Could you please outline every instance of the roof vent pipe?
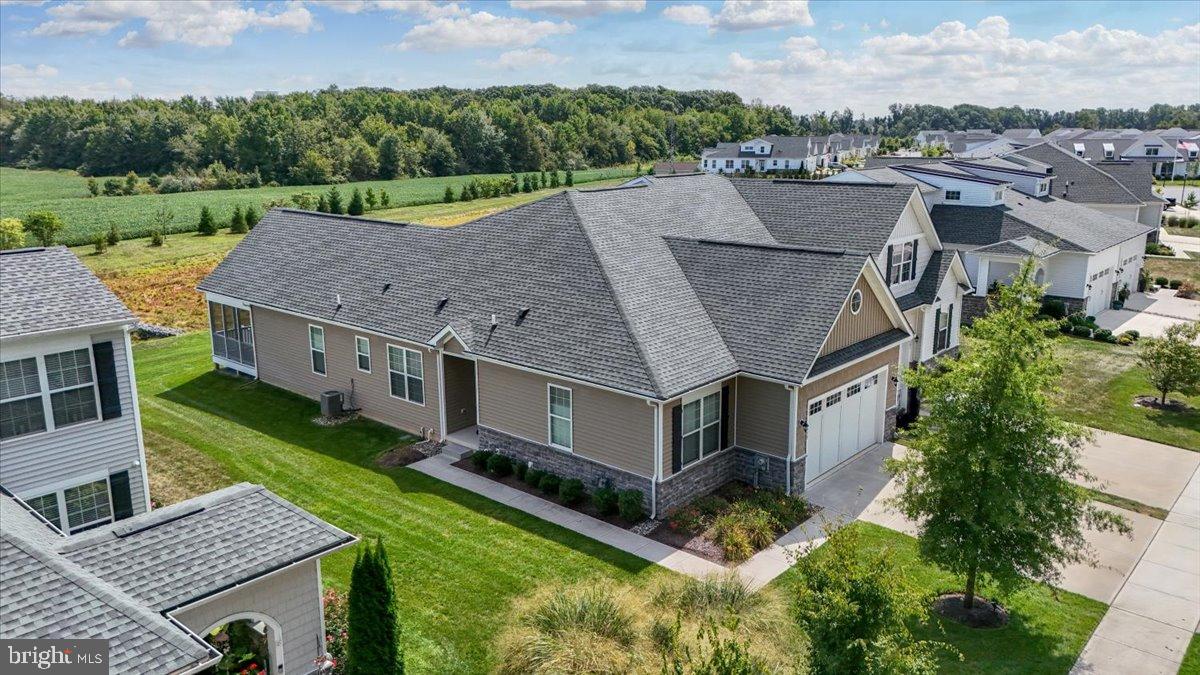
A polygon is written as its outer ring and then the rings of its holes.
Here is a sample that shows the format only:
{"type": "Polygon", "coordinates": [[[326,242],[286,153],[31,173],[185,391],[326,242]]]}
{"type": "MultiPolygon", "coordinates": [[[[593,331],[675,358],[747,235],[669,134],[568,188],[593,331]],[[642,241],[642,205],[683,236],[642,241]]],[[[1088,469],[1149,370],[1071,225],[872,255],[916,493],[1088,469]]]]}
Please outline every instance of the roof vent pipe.
{"type": "Polygon", "coordinates": [[[342,305],[342,301],[341,298],[340,293],[336,293],[338,294],[335,294],[336,305],[339,309],[342,305]]]}
{"type": "Polygon", "coordinates": [[[491,320],[490,324],[492,328],[495,328],[498,324],[497,316],[494,312],[491,316],[491,320]]]}

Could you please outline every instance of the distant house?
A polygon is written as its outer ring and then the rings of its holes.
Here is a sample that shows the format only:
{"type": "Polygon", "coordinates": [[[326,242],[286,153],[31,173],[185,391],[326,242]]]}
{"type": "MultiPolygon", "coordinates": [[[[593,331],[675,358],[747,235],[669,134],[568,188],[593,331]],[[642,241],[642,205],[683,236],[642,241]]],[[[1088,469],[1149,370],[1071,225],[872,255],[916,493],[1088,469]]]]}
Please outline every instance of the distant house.
{"type": "Polygon", "coordinates": [[[959,302],[967,279],[944,250],[914,186],[862,186],[803,181],[725,178],[704,174],[641,177],[622,188],[585,191],[571,190],[454,228],[433,228],[275,208],[201,284],[214,318],[246,311],[253,358],[230,359],[224,325],[214,324],[214,363],[312,398],[334,390],[358,413],[417,434],[499,453],[589,485],[641,490],[647,510],[658,516],[735,478],[796,494],[846,460],[892,435],[898,409],[897,384],[918,333],[923,349],[945,353],[958,345],[959,302]],[[920,326],[911,325],[897,299],[909,307],[927,307],[920,326]],[[336,250],[329,246],[330,232],[339,233],[336,250]]]}
{"type": "Polygon", "coordinates": [[[714,147],[704,149],[701,154],[700,170],[716,174],[729,174],[749,172],[770,173],[804,170],[809,172],[839,164],[852,158],[864,158],[878,149],[880,138],[872,135],[835,133],[827,136],[784,136],[770,135],[737,143],[719,143],[714,147]]]}
{"type": "Polygon", "coordinates": [[[1059,129],[1047,138],[1067,151],[1082,159],[1092,162],[1111,161],[1122,161],[1148,165],[1152,174],[1157,177],[1167,178],[1200,175],[1200,130],[1188,130],[1177,128],[1144,131],[1133,129],[1107,130],[1059,129]]]}

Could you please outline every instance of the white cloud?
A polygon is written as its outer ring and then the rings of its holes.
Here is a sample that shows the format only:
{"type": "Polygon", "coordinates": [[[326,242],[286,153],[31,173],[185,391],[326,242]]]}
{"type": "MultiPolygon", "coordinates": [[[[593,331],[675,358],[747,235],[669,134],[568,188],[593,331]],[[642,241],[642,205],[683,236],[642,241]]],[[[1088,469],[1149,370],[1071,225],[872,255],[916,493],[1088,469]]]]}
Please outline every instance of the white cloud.
{"type": "Polygon", "coordinates": [[[1069,31],[1042,41],[1014,36],[1006,19],[993,15],[970,27],[956,21],[943,22],[926,33],[866,37],[849,53],[829,52],[812,36],[792,37],[783,42],[779,58],[755,60],[735,51],[729,57],[726,85],[747,97],[762,97],[805,110],[851,107],[869,114],[882,113],[891,102],[919,102],[946,105],[967,102],[989,105],[1023,105],[1059,110],[1094,106],[1143,108],[1163,99],[1164,90],[1181,103],[1200,100],[1200,64],[1193,55],[1200,52],[1200,23],[1151,35],[1094,25],[1082,31],[1069,31]],[[1164,44],[1174,45],[1172,49],[1154,48],[1164,44]]]}
{"type": "Polygon", "coordinates": [[[74,36],[107,33],[128,22],[143,21],[143,26],[127,31],[117,44],[121,46],[152,46],[168,42],[175,42],[203,47],[222,47],[232,44],[234,36],[250,28],[272,28],[304,33],[317,28],[312,14],[297,2],[286,3],[281,11],[263,12],[245,4],[208,0],[169,1],[163,0],[105,0],[94,2],[69,2],[46,9],[46,13],[50,18],[34,28],[32,34],[44,36],[74,36]]]}
{"type": "Polygon", "coordinates": [[[480,11],[460,17],[440,18],[429,23],[416,25],[406,33],[395,47],[402,50],[447,51],[451,50],[487,47],[503,48],[528,47],[547,37],[572,33],[576,27],[569,22],[535,21],[518,17],[503,17],[480,11]]]}
{"type": "Polygon", "coordinates": [[[338,12],[354,14],[379,11],[414,15],[427,19],[433,19],[467,14],[468,10],[462,7],[456,2],[447,2],[428,0],[308,0],[311,4],[323,6],[338,12]]]}
{"type": "Polygon", "coordinates": [[[814,22],[809,11],[807,0],[725,0],[719,12],[715,15],[704,5],[673,5],[662,10],[663,17],[676,22],[692,25],[706,25],[712,30],[723,30],[736,32],[763,29],[776,29],[792,26],[813,26],[814,22]]]}
{"type": "Polygon", "coordinates": [[[510,0],[509,5],[515,9],[542,12],[566,18],[586,17],[615,12],[642,12],[645,8],[646,4],[645,0],[510,0]]]}
{"type": "Polygon", "coordinates": [[[557,65],[570,61],[570,57],[559,55],[543,48],[535,47],[534,48],[505,51],[493,59],[476,59],[476,64],[489,69],[511,71],[523,70],[557,65]]]}
{"type": "Polygon", "coordinates": [[[840,31],[845,28],[845,24],[839,21],[835,21],[830,24],[830,29],[833,31],[840,31]]]}
{"type": "Polygon", "coordinates": [[[44,78],[51,78],[58,75],[58,70],[54,67],[43,64],[39,64],[32,68],[26,66],[22,64],[8,64],[6,65],[0,65],[0,79],[6,80],[4,83],[7,91],[7,86],[11,80],[32,80],[44,78]]]}
{"type": "Polygon", "coordinates": [[[879,22],[879,27],[882,29],[886,29],[890,27],[890,24],[886,18],[882,18],[879,22]]]}
{"type": "Polygon", "coordinates": [[[18,97],[67,95],[76,98],[105,99],[116,98],[127,98],[134,93],[134,85],[127,77],[118,77],[110,81],[88,82],[60,78],[58,69],[49,65],[41,64],[31,67],[20,64],[7,64],[0,67],[0,78],[3,94],[18,97]]]}

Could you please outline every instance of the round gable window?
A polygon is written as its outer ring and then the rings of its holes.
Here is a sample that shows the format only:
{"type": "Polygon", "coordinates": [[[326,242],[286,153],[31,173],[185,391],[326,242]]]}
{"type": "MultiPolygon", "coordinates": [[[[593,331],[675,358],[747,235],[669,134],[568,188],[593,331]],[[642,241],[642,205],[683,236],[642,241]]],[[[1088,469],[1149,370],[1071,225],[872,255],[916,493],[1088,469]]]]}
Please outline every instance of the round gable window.
{"type": "Polygon", "coordinates": [[[863,297],[861,290],[856,289],[852,294],[850,300],[850,308],[853,314],[858,314],[862,307],[863,297]]]}

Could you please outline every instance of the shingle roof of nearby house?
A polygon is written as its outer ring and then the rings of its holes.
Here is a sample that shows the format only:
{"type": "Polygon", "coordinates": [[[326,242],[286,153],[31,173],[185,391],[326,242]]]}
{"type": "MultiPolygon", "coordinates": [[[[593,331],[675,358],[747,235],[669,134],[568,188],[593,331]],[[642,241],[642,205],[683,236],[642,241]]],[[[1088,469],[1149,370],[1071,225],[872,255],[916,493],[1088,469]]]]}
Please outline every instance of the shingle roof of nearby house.
{"type": "Polygon", "coordinates": [[[1033,197],[1006,189],[1002,206],[978,207],[942,204],[934,206],[930,214],[939,236],[945,243],[985,246],[1007,240],[1029,236],[1064,250],[1091,252],[1100,251],[1155,229],[1100,212],[1085,206],[1050,197],[1033,197]]]}
{"type": "Polygon", "coordinates": [[[244,483],[134,517],[70,538],[64,537],[5,492],[0,497],[3,525],[0,561],[0,632],[6,637],[36,637],[109,638],[113,673],[141,673],[151,663],[157,672],[172,672],[198,666],[221,656],[197,636],[166,617],[167,611],[355,541],[354,537],[326,523],[259,486],[244,483]]]}
{"type": "Polygon", "coordinates": [[[668,398],[741,370],[753,372],[754,364],[742,363],[726,341],[664,239],[715,239],[753,244],[787,244],[811,229],[815,234],[800,244],[880,251],[914,189],[910,186],[853,186],[814,182],[733,181],[706,174],[679,176],[644,176],[633,187],[566,192],[454,228],[433,228],[279,209],[272,210],[199,288],[320,320],[333,320],[425,345],[448,324],[465,339],[470,351],[507,362],[655,398],[668,398]],[[514,318],[523,306],[532,310],[518,326],[514,318]],[[852,195],[854,201],[833,201],[833,194],[852,195]]]}
{"type": "Polygon", "coordinates": [[[791,136],[767,135],[758,138],[772,144],[772,148],[770,154],[763,154],[741,151],[741,142],[719,142],[715,147],[703,150],[702,156],[709,159],[742,158],[756,158],[760,159],[779,158],[804,158],[823,153],[827,145],[826,137],[814,136],[791,136]]]}
{"type": "Polygon", "coordinates": [[[108,288],[64,246],[47,248],[32,248],[0,251],[0,339],[104,323],[133,322],[135,317],[108,288]]]}
{"type": "Polygon", "coordinates": [[[1051,194],[1055,197],[1078,203],[1107,204],[1142,204],[1141,200],[1114,177],[1099,168],[1051,143],[1040,143],[1016,151],[1012,154],[1031,159],[1053,167],[1051,178],[1051,194]]]}
{"type": "Polygon", "coordinates": [[[1031,236],[1026,235],[1021,237],[1004,241],[974,249],[975,253],[987,253],[1022,257],[1031,256],[1038,258],[1045,258],[1057,253],[1059,249],[1054,246],[1043,242],[1031,236]]]}
{"type": "Polygon", "coordinates": [[[1163,198],[1154,192],[1154,180],[1150,164],[1125,161],[1101,161],[1094,164],[1096,168],[1101,170],[1118,181],[1137,198],[1146,203],[1155,203],[1164,202],[1163,198]]]}
{"type": "Polygon", "coordinates": [[[868,178],[877,183],[904,185],[913,185],[923,194],[937,193],[939,188],[931,184],[919,180],[907,174],[889,167],[879,167],[866,169],[854,169],[823,179],[827,182],[850,182],[833,180],[834,178],[852,173],[868,178]]]}
{"type": "Polygon", "coordinates": [[[699,171],[698,162],[692,161],[690,162],[658,162],[653,164],[653,171],[655,175],[664,175],[693,173],[699,171]]]}
{"type": "Polygon", "coordinates": [[[933,164],[941,162],[943,158],[927,157],[910,157],[888,156],[880,155],[865,158],[864,169],[871,169],[889,167],[899,164],[909,164],[913,165],[926,164],[933,164]]]}
{"type": "Polygon", "coordinates": [[[897,298],[898,305],[904,311],[926,304],[931,304],[935,301],[939,289],[954,260],[958,256],[957,252],[943,249],[932,252],[924,272],[913,292],[897,298]]]}
{"type": "Polygon", "coordinates": [[[903,330],[895,328],[817,358],[810,371],[810,376],[816,376],[834,369],[877,351],[898,343],[908,336],[903,330]]]}
{"type": "Polygon", "coordinates": [[[667,241],[673,255],[734,356],[743,367],[758,374],[794,382],[803,380],[816,358],[830,327],[836,319],[868,259],[867,252],[749,244],[671,238],[667,241]]]}
{"type": "Polygon", "coordinates": [[[1014,129],[1007,129],[1003,131],[1001,135],[1007,138],[1019,140],[1024,140],[1037,139],[1042,137],[1040,130],[1033,128],[1016,128],[1014,129]]]}

